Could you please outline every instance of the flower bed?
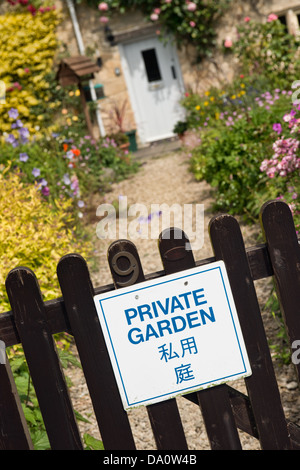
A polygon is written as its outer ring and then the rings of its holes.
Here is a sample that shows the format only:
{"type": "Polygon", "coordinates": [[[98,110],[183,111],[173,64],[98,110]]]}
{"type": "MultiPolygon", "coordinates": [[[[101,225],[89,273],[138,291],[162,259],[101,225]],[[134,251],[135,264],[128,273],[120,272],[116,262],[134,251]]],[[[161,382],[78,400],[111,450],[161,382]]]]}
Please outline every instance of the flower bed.
{"type": "MultiPolygon", "coordinates": [[[[107,181],[103,171],[108,167],[113,170],[113,180],[122,179],[138,168],[131,160],[130,154],[119,149],[114,140],[109,138],[94,140],[88,135],[82,114],[78,91],[73,87],[65,89],[59,86],[52,71],[57,45],[55,30],[60,16],[50,3],[39,0],[10,0],[11,12],[0,17],[0,50],[1,54],[0,75],[0,85],[4,83],[6,90],[5,102],[0,95],[0,249],[1,253],[0,280],[0,312],[11,310],[5,290],[5,278],[9,271],[19,265],[28,266],[37,276],[45,301],[59,296],[59,288],[56,279],[56,265],[60,258],[71,251],[80,253],[90,262],[93,253],[89,231],[81,221],[90,195],[99,191],[104,192],[112,181],[107,181]]],[[[8,355],[32,438],[36,449],[49,449],[49,444],[26,362],[21,345],[7,349],[8,355]]],[[[75,363],[75,358],[67,351],[70,343],[65,335],[59,335],[57,343],[62,364],[75,363]]]]}
{"type": "Polygon", "coordinates": [[[300,106],[295,100],[297,82],[293,80],[300,71],[299,61],[297,61],[298,39],[289,37],[275,15],[270,15],[264,24],[256,24],[246,17],[244,27],[240,29],[239,41],[233,46],[241,62],[241,69],[238,76],[232,84],[220,90],[216,89],[207,90],[202,97],[194,93],[187,93],[183,101],[187,114],[188,127],[196,130],[202,142],[191,151],[191,168],[197,179],[204,179],[215,188],[215,209],[242,215],[249,221],[257,221],[260,207],[266,200],[279,197],[289,203],[294,216],[296,230],[300,231],[300,204],[298,195],[300,190],[299,169],[300,164],[299,141],[300,106]],[[256,75],[265,62],[266,54],[273,57],[273,62],[267,64],[264,74],[256,75]],[[253,48],[259,70],[253,70],[253,62],[248,63],[248,57],[253,48]],[[296,55],[291,68],[289,59],[293,50],[296,55]],[[258,50],[256,45],[265,39],[265,46],[258,50]],[[281,63],[281,73],[279,73],[277,61],[281,63]],[[284,73],[291,72],[284,79],[284,73]],[[285,53],[289,47],[289,54],[285,53]]]}

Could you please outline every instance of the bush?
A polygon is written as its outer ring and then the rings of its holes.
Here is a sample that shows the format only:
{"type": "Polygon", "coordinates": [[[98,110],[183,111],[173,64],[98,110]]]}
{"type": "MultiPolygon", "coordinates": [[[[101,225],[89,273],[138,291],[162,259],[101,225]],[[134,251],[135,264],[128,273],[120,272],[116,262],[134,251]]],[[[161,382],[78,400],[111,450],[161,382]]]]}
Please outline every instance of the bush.
{"type": "Polygon", "coordinates": [[[267,187],[267,191],[288,204],[292,212],[297,233],[300,234],[300,200],[299,196],[300,192],[300,142],[299,137],[300,123],[300,107],[299,103],[295,103],[289,107],[282,117],[273,125],[273,129],[278,135],[272,146],[272,157],[264,159],[260,166],[260,170],[268,176],[267,187]]]}
{"type": "Polygon", "coordinates": [[[106,138],[97,142],[87,135],[82,134],[83,129],[73,124],[62,127],[60,133],[52,133],[39,138],[32,139],[28,130],[19,118],[18,109],[11,108],[8,113],[7,120],[10,124],[11,133],[6,136],[6,143],[0,146],[0,163],[6,166],[9,161],[12,167],[19,171],[24,182],[36,184],[44,199],[54,204],[57,199],[67,197],[71,200],[76,213],[81,216],[85,198],[94,193],[105,189],[105,181],[102,176],[105,167],[113,168],[115,174],[114,179],[120,179],[137,170],[137,164],[131,161],[131,156],[123,152],[112,139],[106,138]]]}
{"type": "Polygon", "coordinates": [[[54,57],[58,44],[55,32],[59,21],[59,13],[53,9],[33,15],[27,12],[11,12],[0,16],[0,29],[1,33],[0,46],[1,63],[0,68],[0,78],[6,85],[6,102],[0,106],[0,132],[10,132],[10,125],[6,118],[9,108],[18,108],[20,117],[31,133],[36,133],[41,126],[51,122],[51,118],[61,103],[57,101],[51,101],[51,88],[48,79],[52,70],[54,57]]]}
{"type": "Polygon", "coordinates": [[[266,196],[266,186],[267,176],[259,170],[261,163],[272,150],[272,142],[276,137],[276,133],[271,126],[278,121],[278,114],[282,114],[288,105],[290,98],[289,94],[276,88],[272,93],[267,92],[255,97],[251,92],[249,96],[246,90],[241,101],[242,106],[239,108],[231,102],[228,107],[225,102],[214,119],[208,116],[207,125],[202,127],[201,144],[192,151],[191,167],[197,179],[203,179],[216,188],[216,200],[214,206],[215,210],[223,210],[231,214],[243,214],[249,219],[257,219],[261,203],[266,196]]]}
{"type": "MultiPolygon", "coordinates": [[[[74,234],[74,220],[69,211],[70,200],[59,200],[54,208],[43,200],[40,193],[35,186],[22,183],[19,175],[7,168],[1,170],[0,175],[0,304],[1,312],[11,310],[5,288],[5,278],[10,270],[18,266],[26,266],[33,270],[39,282],[44,301],[61,296],[56,274],[56,267],[60,258],[71,251],[79,253],[88,259],[91,253],[91,248],[86,240],[77,240],[74,234]]],[[[19,344],[8,349],[8,355],[24,411],[36,449],[50,448],[35,393],[30,378],[28,369],[22,349],[19,344]]],[[[69,343],[64,336],[60,341],[64,346],[62,352],[64,360],[74,361],[71,355],[66,355],[69,343]]]]}
{"type": "Polygon", "coordinates": [[[287,78],[291,82],[299,78],[300,61],[299,50],[300,41],[298,36],[293,36],[287,33],[285,26],[278,20],[276,15],[270,14],[265,22],[258,23],[246,17],[243,25],[238,27],[238,39],[233,45],[232,49],[239,61],[241,72],[247,75],[249,80],[255,85],[257,77],[262,76],[268,79],[269,86],[275,87],[286,87],[287,78]]]}
{"type": "Polygon", "coordinates": [[[6,276],[9,270],[19,265],[27,266],[34,271],[41,285],[41,289],[45,300],[57,297],[59,293],[59,287],[56,278],[56,266],[60,258],[71,251],[78,251],[84,256],[88,256],[90,250],[86,241],[76,239],[74,232],[74,217],[69,213],[70,201],[63,199],[56,201],[55,208],[44,201],[36,186],[22,183],[19,175],[7,168],[3,169],[0,173],[0,260],[1,265],[0,274],[0,307],[2,312],[10,309],[4,286],[6,276]]]}

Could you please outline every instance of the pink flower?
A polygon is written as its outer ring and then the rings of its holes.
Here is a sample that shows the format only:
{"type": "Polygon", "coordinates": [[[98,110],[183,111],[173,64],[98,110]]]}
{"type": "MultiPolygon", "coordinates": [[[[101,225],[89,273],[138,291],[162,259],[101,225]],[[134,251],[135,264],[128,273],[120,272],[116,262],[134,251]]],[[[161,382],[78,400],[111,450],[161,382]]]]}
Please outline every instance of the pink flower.
{"type": "Polygon", "coordinates": [[[276,123],[274,124],[273,125],[273,130],[279,134],[277,135],[280,135],[282,131],[282,127],[280,123],[276,123]]]}
{"type": "Polygon", "coordinates": [[[104,16],[101,16],[99,19],[101,23],[107,23],[109,21],[108,17],[104,16]]]}
{"type": "Polygon", "coordinates": [[[271,13],[268,17],[267,22],[271,22],[277,20],[278,18],[278,16],[277,15],[272,13],[272,15],[271,13]]]}
{"type": "Polygon", "coordinates": [[[224,47],[228,48],[232,47],[233,44],[231,39],[227,38],[228,39],[225,39],[224,43],[224,47]]]}
{"type": "Polygon", "coordinates": [[[248,16],[247,16],[244,18],[244,22],[248,22],[252,19],[248,16]]]}
{"type": "Polygon", "coordinates": [[[150,19],[153,21],[154,21],[158,20],[159,16],[157,15],[159,14],[153,13],[150,15],[150,19]]]}
{"type": "Polygon", "coordinates": [[[196,25],[197,24],[193,21],[190,21],[189,23],[191,27],[195,27],[196,25]]]}
{"type": "Polygon", "coordinates": [[[193,2],[189,2],[187,6],[187,9],[190,11],[195,11],[197,7],[197,5],[193,2]]]}
{"type": "Polygon", "coordinates": [[[171,3],[173,1],[171,0],[165,0],[165,3],[171,3]]]}
{"type": "Polygon", "coordinates": [[[152,11],[156,14],[159,15],[161,11],[160,8],[156,8],[152,11]]]}
{"type": "Polygon", "coordinates": [[[104,2],[102,2],[98,5],[98,9],[101,11],[107,11],[108,9],[108,4],[104,2]]]}

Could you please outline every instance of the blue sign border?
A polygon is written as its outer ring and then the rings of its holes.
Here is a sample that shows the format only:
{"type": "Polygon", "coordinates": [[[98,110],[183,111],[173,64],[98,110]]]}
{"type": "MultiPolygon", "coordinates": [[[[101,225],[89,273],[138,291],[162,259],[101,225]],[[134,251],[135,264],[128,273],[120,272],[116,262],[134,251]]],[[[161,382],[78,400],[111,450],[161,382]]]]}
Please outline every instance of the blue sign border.
{"type": "Polygon", "coordinates": [[[191,273],[171,279],[158,281],[156,284],[149,286],[134,288],[134,284],[131,291],[122,292],[122,288],[120,291],[114,291],[114,294],[104,299],[98,299],[99,303],[105,323],[111,346],[115,359],[123,389],[126,399],[128,408],[141,405],[145,402],[158,399],[167,396],[173,397],[185,393],[192,389],[194,391],[198,388],[200,389],[208,385],[217,381],[224,381],[230,378],[241,375],[247,372],[245,361],[242,351],[234,320],[222,271],[221,266],[216,266],[199,272],[191,273]],[[214,379],[210,381],[197,384],[189,387],[148,398],[131,403],[129,403],[125,385],[119,365],[114,345],[112,340],[107,321],[103,308],[103,302],[110,299],[129,294],[161,285],[187,278],[189,277],[203,274],[214,270],[218,270],[221,278],[229,310],[237,341],[241,358],[245,369],[234,374],[214,379]]]}

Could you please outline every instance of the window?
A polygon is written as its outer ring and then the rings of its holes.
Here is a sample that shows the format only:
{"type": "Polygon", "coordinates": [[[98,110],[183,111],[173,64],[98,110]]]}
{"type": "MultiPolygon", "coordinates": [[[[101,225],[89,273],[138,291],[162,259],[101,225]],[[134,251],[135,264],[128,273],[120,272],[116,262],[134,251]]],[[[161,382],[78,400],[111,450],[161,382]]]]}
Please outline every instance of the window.
{"type": "Polygon", "coordinates": [[[146,70],[148,81],[150,82],[162,80],[158,62],[157,59],[156,50],[153,48],[146,50],[142,51],[142,55],[144,62],[146,70]]]}
{"type": "Polygon", "coordinates": [[[300,34],[300,5],[284,10],[281,11],[277,13],[278,18],[281,23],[285,26],[287,32],[295,36],[300,34]]]}
{"type": "Polygon", "coordinates": [[[288,32],[287,23],[286,16],[284,15],[282,15],[278,17],[279,21],[285,26],[286,32],[288,32]]]}

